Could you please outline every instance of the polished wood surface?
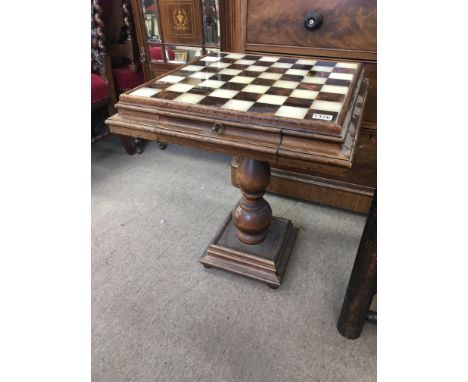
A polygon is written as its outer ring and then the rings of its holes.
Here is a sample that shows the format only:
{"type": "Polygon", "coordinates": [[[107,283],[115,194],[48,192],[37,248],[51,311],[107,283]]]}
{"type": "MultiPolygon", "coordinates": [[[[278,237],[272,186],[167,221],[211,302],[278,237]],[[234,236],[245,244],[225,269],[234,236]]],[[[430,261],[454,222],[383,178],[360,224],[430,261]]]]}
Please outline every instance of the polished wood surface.
{"type": "Polygon", "coordinates": [[[159,0],[159,3],[161,15],[160,19],[165,42],[172,44],[186,44],[194,46],[203,46],[201,9],[201,0],[159,0]]]}
{"type": "MultiPolygon", "coordinates": [[[[263,282],[274,288],[280,285],[297,233],[290,221],[272,216],[271,207],[262,197],[270,180],[270,163],[285,164],[294,168],[308,169],[312,166],[327,166],[337,168],[338,173],[352,167],[357,139],[368,89],[368,81],[364,79],[360,65],[352,65],[356,74],[343,76],[343,67],[316,59],[309,70],[291,69],[295,75],[285,73],[299,62],[281,62],[278,58],[224,53],[210,55],[157,79],[121,95],[117,105],[118,113],[106,121],[113,133],[168,143],[173,143],[241,156],[236,182],[241,188],[242,197],[209,246],[201,261],[205,266],[218,268],[263,282]],[[226,72],[213,79],[216,73],[226,70],[231,65],[243,68],[244,78],[256,68],[261,73],[267,73],[266,68],[274,68],[275,77],[287,76],[289,83],[298,86],[301,82],[293,83],[291,76],[296,77],[301,73],[306,80],[324,79],[324,73],[332,73],[331,68],[337,68],[338,78],[349,78],[348,84],[349,102],[343,101],[342,110],[327,122],[320,119],[306,118],[308,114],[282,116],[274,111],[257,110],[253,101],[247,102],[242,97],[252,97],[244,94],[230,107],[226,98],[222,100],[224,108],[214,103],[198,104],[205,98],[217,98],[210,94],[218,94],[227,97],[241,92],[219,94],[222,86],[236,84],[242,89],[252,82],[250,77],[248,84],[229,82],[228,78],[238,80],[237,73],[226,72]],[[250,105],[245,109],[239,110],[237,102],[250,105]],[[275,73],[277,69],[285,70],[280,73],[275,73]],[[203,79],[207,73],[210,80],[203,79]]],[[[319,92],[298,92],[303,96],[311,109],[319,92]]],[[[266,92],[266,85],[255,85],[251,90],[266,92]]],[[[332,84],[337,80],[331,76],[332,84]]],[[[282,101],[289,97],[283,96],[282,101]]]]}
{"type": "MultiPolygon", "coordinates": [[[[319,166],[311,167],[306,171],[297,169],[293,171],[290,166],[272,163],[272,177],[268,191],[349,210],[366,213],[372,200],[372,192],[376,185],[377,74],[376,15],[376,0],[312,0],[274,1],[258,0],[231,0],[227,5],[228,18],[225,34],[226,47],[232,51],[259,53],[269,52],[286,56],[300,56],[306,59],[311,56],[320,56],[324,58],[357,61],[362,63],[365,75],[370,80],[369,92],[355,154],[355,161],[353,167],[345,172],[337,173],[333,167],[319,166]],[[318,29],[311,31],[305,29],[303,23],[306,13],[317,10],[323,17],[323,22],[318,29]]],[[[231,170],[234,185],[236,164],[232,163],[231,170]]]]}
{"type": "MultiPolygon", "coordinates": [[[[371,204],[374,190],[377,184],[377,131],[373,128],[369,129],[361,126],[354,157],[353,166],[339,173],[333,168],[318,166],[306,170],[273,164],[271,170],[272,176],[267,191],[278,194],[354,211],[366,214],[371,204]]],[[[231,180],[233,185],[237,186],[236,172],[239,158],[234,157],[231,163],[231,180]]]]}
{"type": "Polygon", "coordinates": [[[270,205],[263,197],[271,176],[269,163],[248,158],[241,158],[237,174],[237,181],[242,194],[241,199],[233,211],[233,217],[234,223],[237,229],[237,235],[240,241],[247,244],[260,244],[265,238],[272,219],[272,211],[270,205]]]}
{"type": "MultiPolygon", "coordinates": [[[[249,49],[262,50],[262,46],[274,47],[276,52],[281,51],[283,47],[291,49],[298,47],[303,49],[294,53],[303,54],[306,48],[312,51],[325,50],[331,55],[339,55],[341,51],[354,51],[360,55],[370,54],[376,51],[376,2],[371,0],[251,0],[247,2],[247,22],[246,43],[249,49]],[[323,17],[322,25],[317,29],[309,32],[304,26],[304,18],[309,11],[319,12],[323,17]]],[[[293,53],[292,49],[288,52],[293,53]]]]}
{"type": "Polygon", "coordinates": [[[359,337],[362,331],[373,298],[377,290],[377,190],[374,197],[368,216],[349,281],[338,322],[337,327],[338,331],[345,337],[351,339],[355,339],[359,337]]]}

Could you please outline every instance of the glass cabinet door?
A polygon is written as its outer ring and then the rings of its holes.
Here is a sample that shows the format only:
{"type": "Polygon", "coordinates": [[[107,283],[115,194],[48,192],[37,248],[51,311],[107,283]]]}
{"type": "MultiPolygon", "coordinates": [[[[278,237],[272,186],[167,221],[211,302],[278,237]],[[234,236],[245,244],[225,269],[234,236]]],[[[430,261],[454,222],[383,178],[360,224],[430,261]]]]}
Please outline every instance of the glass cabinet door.
{"type": "Polygon", "coordinates": [[[140,9],[133,13],[138,15],[141,33],[139,31],[140,57],[145,69],[145,77],[157,75],[193,60],[209,52],[220,52],[221,35],[219,2],[224,0],[132,0],[132,5],[140,9]]]}

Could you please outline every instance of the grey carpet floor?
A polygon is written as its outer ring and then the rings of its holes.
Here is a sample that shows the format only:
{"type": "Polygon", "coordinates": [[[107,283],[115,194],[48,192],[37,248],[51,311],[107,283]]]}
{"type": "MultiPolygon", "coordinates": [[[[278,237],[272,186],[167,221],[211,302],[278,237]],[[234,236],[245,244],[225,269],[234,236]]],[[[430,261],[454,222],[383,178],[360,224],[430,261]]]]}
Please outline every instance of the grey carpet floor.
{"type": "Polygon", "coordinates": [[[290,218],[300,230],[283,283],[279,289],[273,290],[262,284],[220,271],[204,268],[197,261],[228,212],[239,198],[239,191],[230,185],[229,157],[171,145],[163,152],[152,142],[142,155],[127,156],[114,136],[92,146],[92,380],[96,382],[145,381],[271,381],[376,381],[376,326],[367,323],[360,339],[347,341],[336,331],[336,323],[365,220],[364,216],[340,210],[267,194],[275,216],[290,218]]]}

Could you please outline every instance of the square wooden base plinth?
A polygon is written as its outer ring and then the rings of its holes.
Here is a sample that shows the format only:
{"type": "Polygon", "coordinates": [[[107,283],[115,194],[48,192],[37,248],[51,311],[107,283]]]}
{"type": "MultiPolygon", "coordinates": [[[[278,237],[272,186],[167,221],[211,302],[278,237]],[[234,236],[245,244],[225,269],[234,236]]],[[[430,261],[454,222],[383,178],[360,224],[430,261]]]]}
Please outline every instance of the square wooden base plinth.
{"type": "Polygon", "coordinates": [[[223,270],[266,283],[273,288],[279,287],[287,265],[297,234],[298,230],[294,228],[290,220],[273,217],[266,239],[262,243],[254,245],[250,245],[243,243],[238,239],[234,223],[231,212],[208,247],[206,253],[201,257],[200,262],[207,268],[211,267],[223,270]]]}

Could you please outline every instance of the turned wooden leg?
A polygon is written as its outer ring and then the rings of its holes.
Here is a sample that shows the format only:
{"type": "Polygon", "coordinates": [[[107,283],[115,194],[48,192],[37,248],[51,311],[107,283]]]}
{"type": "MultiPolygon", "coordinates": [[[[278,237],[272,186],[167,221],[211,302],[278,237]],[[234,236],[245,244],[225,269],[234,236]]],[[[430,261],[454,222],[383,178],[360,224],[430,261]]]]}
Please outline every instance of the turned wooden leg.
{"type": "Polygon", "coordinates": [[[345,337],[351,339],[355,339],[359,337],[363,328],[370,306],[376,290],[377,278],[377,192],[376,190],[363,233],[358,250],[339,318],[337,328],[340,333],[345,337]]]}
{"type": "Polygon", "coordinates": [[[270,206],[263,196],[269,183],[271,175],[269,163],[248,158],[241,158],[237,172],[237,180],[242,194],[242,198],[233,210],[233,218],[237,231],[237,236],[243,243],[250,244],[257,244],[262,242],[265,238],[272,219],[272,211],[270,206]]]}
{"type": "Polygon", "coordinates": [[[122,145],[127,153],[128,155],[132,155],[136,152],[136,148],[132,138],[128,136],[122,135],[118,135],[122,145]]]}

